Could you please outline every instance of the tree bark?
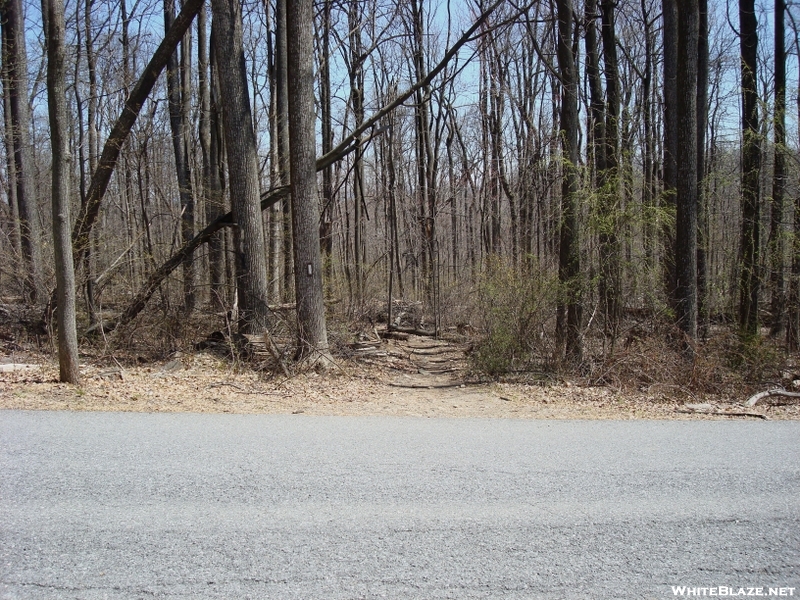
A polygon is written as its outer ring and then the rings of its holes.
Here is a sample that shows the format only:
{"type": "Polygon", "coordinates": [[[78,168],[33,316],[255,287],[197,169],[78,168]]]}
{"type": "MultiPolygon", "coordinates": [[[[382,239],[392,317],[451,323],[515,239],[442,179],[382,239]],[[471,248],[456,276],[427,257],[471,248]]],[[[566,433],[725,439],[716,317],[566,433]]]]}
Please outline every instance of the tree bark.
{"type": "MultiPolygon", "coordinates": [[[[675,210],[677,182],[678,127],[677,112],[678,99],[677,94],[678,69],[677,54],[678,35],[677,28],[677,0],[662,0],[664,65],[663,72],[664,119],[663,130],[664,137],[663,158],[663,204],[667,211],[675,210]]],[[[675,231],[667,219],[662,226],[663,250],[662,256],[664,284],[667,300],[674,305],[676,279],[674,259],[675,231]]]]}
{"type": "MultiPolygon", "coordinates": [[[[276,45],[275,49],[276,71],[276,103],[277,121],[278,165],[280,177],[280,185],[290,185],[289,146],[288,89],[289,75],[287,57],[288,52],[287,21],[287,4],[289,0],[276,0],[276,45]]],[[[283,280],[282,285],[284,301],[288,302],[292,299],[291,295],[294,287],[293,276],[293,252],[291,210],[291,198],[286,196],[281,205],[282,212],[281,219],[283,227],[282,235],[283,239],[283,280]]]]}
{"type": "Polygon", "coordinates": [[[774,160],[769,245],[770,265],[770,280],[772,296],[770,334],[775,337],[781,337],[785,334],[786,311],[786,290],[784,274],[785,264],[785,239],[783,222],[785,209],[786,169],[786,143],[785,128],[786,94],[785,0],[775,0],[774,23],[774,75],[775,79],[773,128],[774,134],[774,160]]]}
{"type": "Polygon", "coordinates": [[[292,75],[288,83],[288,103],[292,202],[292,223],[294,246],[295,293],[297,306],[299,355],[315,367],[327,368],[333,364],[327,339],[319,232],[320,216],[316,182],[313,32],[313,0],[293,0],[287,3],[288,67],[292,75]]]}
{"type": "Polygon", "coordinates": [[[621,98],[617,56],[615,13],[616,0],[602,0],[601,6],[604,73],[606,84],[605,171],[600,173],[601,215],[602,224],[599,237],[600,267],[600,277],[599,284],[601,300],[601,309],[604,316],[606,333],[615,339],[619,325],[621,306],[620,256],[619,217],[620,202],[619,135],[621,98]]]}
{"type": "Polygon", "coordinates": [[[557,54],[562,87],[560,130],[563,156],[562,195],[562,216],[560,228],[559,267],[559,281],[562,287],[564,296],[557,309],[556,337],[563,342],[564,357],[571,363],[578,364],[582,358],[581,329],[580,240],[578,222],[578,205],[579,183],[578,165],[579,159],[578,134],[579,129],[578,112],[578,74],[572,49],[573,13],[571,0],[558,0],[558,41],[557,54]]]}
{"type": "MultiPolygon", "coordinates": [[[[800,193],[795,191],[793,206],[794,212],[791,242],[791,260],[790,275],[788,285],[786,343],[788,351],[797,351],[800,347],[800,193]]],[[[791,19],[796,51],[800,54],[800,34],[796,21],[791,19]]],[[[800,120],[800,98],[798,98],[796,107],[798,120],[800,120]]],[[[798,65],[798,75],[800,75],[800,65],[798,65]]]]}
{"type": "MultiPolygon", "coordinates": [[[[221,192],[216,160],[217,156],[216,148],[212,149],[212,115],[211,92],[213,77],[210,72],[209,47],[207,31],[207,13],[204,5],[198,15],[198,33],[197,37],[198,55],[198,93],[200,99],[198,133],[202,156],[202,179],[203,199],[206,222],[211,223],[223,213],[224,203],[221,192]]],[[[209,271],[211,298],[211,304],[224,309],[224,293],[223,289],[224,275],[224,255],[222,251],[222,237],[216,233],[209,242],[209,271]]]]}
{"type": "Polygon", "coordinates": [[[698,23],[697,94],[697,189],[697,292],[698,334],[705,338],[707,332],[709,317],[708,270],[707,258],[708,254],[709,224],[707,200],[706,173],[706,132],[708,124],[709,35],[708,28],[708,0],[698,0],[699,19],[698,23]]]}
{"type": "Polygon", "coordinates": [[[11,86],[6,71],[7,61],[5,53],[6,44],[4,29],[2,40],[3,53],[2,62],[3,107],[4,113],[4,141],[8,187],[8,199],[11,224],[11,244],[14,255],[14,265],[13,272],[19,281],[25,282],[25,268],[23,257],[21,222],[17,200],[17,182],[13,135],[13,127],[10,115],[10,107],[9,90],[11,86]]]}
{"type": "MultiPolygon", "coordinates": [[[[675,255],[676,283],[675,302],[677,324],[691,342],[697,339],[697,210],[698,188],[697,157],[697,107],[699,8],[697,0],[684,0],[678,6],[678,60],[683,74],[677,81],[677,97],[678,142],[677,165],[678,171],[676,205],[676,232],[675,255]]],[[[690,342],[688,350],[694,349],[690,342]]]]}
{"type": "Polygon", "coordinates": [[[0,20],[3,32],[3,60],[8,86],[4,91],[9,97],[11,135],[13,143],[17,189],[16,196],[19,212],[23,259],[26,265],[24,287],[27,300],[32,303],[42,301],[45,297],[43,266],[41,254],[41,229],[32,179],[35,168],[29,130],[31,122],[28,100],[28,80],[23,9],[21,0],[3,0],[0,4],[0,20]]]}
{"type": "Polygon", "coordinates": [[[739,0],[740,29],[742,106],[742,133],[743,137],[741,187],[742,218],[741,229],[741,257],[739,285],[740,298],[738,319],[740,332],[745,338],[756,336],[758,332],[758,313],[760,278],[759,268],[760,252],[760,199],[759,182],[761,162],[759,143],[759,127],[757,77],[757,48],[758,44],[757,23],[754,0],[739,0]]]}
{"type": "MultiPolygon", "coordinates": [[[[213,0],[212,5],[216,55],[220,85],[225,98],[222,112],[228,161],[229,185],[234,219],[237,225],[235,233],[236,285],[240,307],[239,333],[259,334],[268,328],[268,286],[265,241],[260,201],[257,149],[249,99],[242,39],[242,18],[239,0],[213,0]]],[[[314,114],[313,105],[309,114],[314,114]]]]}
{"type": "MultiPolygon", "coordinates": [[[[324,0],[322,15],[322,30],[320,34],[321,51],[320,84],[321,134],[322,151],[323,155],[329,152],[333,146],[330,63],[331,59],[330,47],[332,0],[324,0]]],[[[333,273],[332,269],[333,249],[333,208],[334,195],[332,166],[327,166],[322,173],[322,200],[323,206],[320,225],[320,235],[323,258],[323,264],[325,279],[329,280],[333,273]]]]}
{"type": "Polygon", "coordinates": [[[63,0],[42,0],[42,10],[44,18],[47,53],[47,88],[52,156],[52,210],[57,292],[57,320],[60,381],[75,384],[79,383],[80,375],[79,371],[75,297],[75,280],[70,237],[70,174],[71,161],[65,79],[65,32],[63,0]]]}
{"type": "MultiPolygon", "coordinates": [[[[179,189],[181,222],[181,243],[193,237],[194,219],[194,201],[189,163],[188,150],[186,143],[188,124],[188,115],[184,97],[183,80],[187,77],[182,66],[177,48],[167,60],[167,74],[168,108],[174,158],[179,189]]],[[[189,256],[183,266],[184,309],[189,313],[193,311],[195,304],[193,257],[189,256]]],[[[164,0],[164,19],[166,32],[170,29],[174,20],[174,0],[164,0]]],[[[189,30],[188,29],[180,48],[185,56],[189,51],[184,45],[189,30]]]]}

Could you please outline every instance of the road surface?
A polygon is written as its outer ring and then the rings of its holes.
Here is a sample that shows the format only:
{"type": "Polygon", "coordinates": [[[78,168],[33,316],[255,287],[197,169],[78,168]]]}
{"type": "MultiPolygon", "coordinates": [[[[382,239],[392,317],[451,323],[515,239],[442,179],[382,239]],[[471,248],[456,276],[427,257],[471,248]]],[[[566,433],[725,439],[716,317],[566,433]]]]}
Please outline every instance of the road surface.
{"type": "Polygon", "coordinates": [[[694,591],[699,595],[754,591],[800,597],[800,422],[640,421],[550,421],[166,414],[37,412],[1,411],[0,416],[0,597],[6,599],[273,598],[277,599],[468,598],[537,599],[667,599],[694,591]]]}

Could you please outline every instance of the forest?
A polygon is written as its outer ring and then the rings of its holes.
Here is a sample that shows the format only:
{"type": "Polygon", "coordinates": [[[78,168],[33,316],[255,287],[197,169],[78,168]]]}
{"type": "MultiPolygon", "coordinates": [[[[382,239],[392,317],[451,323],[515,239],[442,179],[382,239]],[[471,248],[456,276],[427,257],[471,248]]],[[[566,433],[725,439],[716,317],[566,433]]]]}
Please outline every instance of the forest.
{"type": "Polygon", "coordinates": [[[573,373],[594,381],[678,383],[703,388],[732,375],[763,381],[798,379],[791,370],[800,344],[799,11],[789,0],[266,0],[21,0],[1,0],[3,109],[0,188],[0,334],[6,352],[26,342],[58,354],[61,381],[78,383],[81,355],[122,356],[128,351],[152,357],[217,341],[241,359],[255,338],[263,345],[276,372],[335,368],[339,356],[357,340],[410,333],[468,340],[474,371],[493,377],[527,373],[573,373]]]}

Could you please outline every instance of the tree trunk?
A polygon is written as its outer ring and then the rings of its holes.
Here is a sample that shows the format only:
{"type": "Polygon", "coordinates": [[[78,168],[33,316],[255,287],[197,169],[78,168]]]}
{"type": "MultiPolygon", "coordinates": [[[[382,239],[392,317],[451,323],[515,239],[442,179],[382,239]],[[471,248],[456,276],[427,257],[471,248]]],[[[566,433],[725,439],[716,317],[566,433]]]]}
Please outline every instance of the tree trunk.
{"type": "Polygon", "coordinates": [[[9,97],[11,133],[13,144],[17,187],[16,196],[19,212],[23,259],[26,265],[24,284],[25,294],[28,302],[35,303],[45,299],[43,268],[41,253],[41,229],[32,179],[35,168],[29,130],[31,123],[28,99],[28,80],[22,0],[4,0],[0,5],[0,20],[3,32],[3,60],[8,86],[4,91],[9,97]]]}
{"type": "MultiPolygon", "coordinates": [[[[209,48],[207,30],[207,13],[204,5],[198,16],[198,33],[197,37],[198,55],[198,92],[200,101],[198,131],[202,157],[202,178],[203,200],[206,222],[213,222],[223,211],[223,206],[218,177],[213,172],[217,167],[214,161],[216,153],[212,153],[212,117],[211,94],[211,79],[209,72],[209,48]],[[212,185],[215,180],[217,185],[212,185]]],[[[223,310],[224,256],[222,252],[221,237],[218,233],[209,243],[209,269],[211,304],[223,310]]]]}
{"type": "Polygon", "coordinates": [[[10,116],[10,96],[9,92],[10,84],[6,72],[7,61],[5,54],[5,31],[3,31],[3,59],[2,82],[3,88],[4,134],[4,141],[8,187],[8,199],[9,205],[12,249],[14,254],[14,265],[13,272],[19,281],[25,282],[25,268],[23,257],[21,222],[17,200],[17,182],[12,123],[10,116]]]}
{"type": "MultiPolygon", "coordinates": [[[[677,0],[662,0],[664,64],[663,71],[664,118],[663,131],[664,135],[663,162],[663,205],[668,212],[675,209],[677,182],[678,125],[677,114],[677,89],[678,73],[677,50],[678,39],[677,0]]],[[[676,280],[674,259],[675,231],[668,218],[662,225],[663,249],[662,257],[663,267],[664,285],[667,299],[670,303],[674,303],[676,280]]]]}
{"type": "MultiPolygon", "coordinates": [[[[676,282],[675,303],[677,324],[690,341],[697,339],[697,206],[698,192],[697,153],[697,106],[699,9],[697,0],[684,0],[678,6],[678,59],[683,75],[677,80],[677,95],[678,143],[677,164],[678,172],[676,206],[676,232],[675,255],[676,282]]],[[[688,349],[694,351],[691,342],[688,349]]]]}
{"type": "Polygon", "coordinates": [[[708,269],[707,261],[709,230],[706,179],[706,132],[708,124],[708,81],[709,77],[708,0],[698,0],[699,18],[698,27],[697,90],[697,179],[698,183],[697,200],[697,292],[698,332],[702,337],[706,336],[709,318],[708,269]]]}
{"type": "Polygon", "coordinates": [[[47,88],[52,156],[52,205],[53,231],[57,288],[57,317],[60,381],[75,384],[79,383],[79,371],[75,297],[75,280],[70,237],[70,193],[71,161],[65,79],[65,32],[63,0],[42,0],[42,7],[47,53],[47,88]]]}
{"type": "MultiPolygon", "coordinates": [[[[320,88],[321,134],[322,154],[327,154],[333,147],[330,62],[331,58],[330,48],[332,0],[324,0],[322,17],[323,21],[320,39],[322,52],[321,59],[320,88]]],[[[333,243],[333,202],[334,198],[333,179],[333,166],[327,166],[322,173],[322,200],[323,206],[320,225],[320,237],[323,256],[323,264],[325,279],[329,281],[332,277],[333,243]]]]}
{"type": "MultiPolygon", "coordinates": [[[[786,345],[789,351],[797,351],[800,347],[800,193],[795,191],[793,206],[794,212],[791,242],[791,266],[788,289],[787,310],[786,345]]],[[[797,23],[792,19],[792,26],[796,50],[800,55],[800,32],[797,27],[797,23]]],[[[796,107],[798,119],[800,122],[800,98],[798,98],[796,107]]],[[[800,65],[798,65],[798,75],[800,75],[800,65]]]]}
{"type": "MultiPolygon", "coordinates": [[[[289,145],[288,88],[288,83],[290,78],[288,69],[287,6],[288,0],[276,0],[276,45],[275,49],[276,71],[276,97],[277,124],[278,162],[281,181],[280,185],[290,185],[289,145]]],[[[289,302],[294,287],[293,278],[293,253],[291,211],[291,200],[289,196],[282,201],[283,246],[283,300],[289,302]]]]}
{"type": "MultiPolygon", "coordinates": [[[[194,202],[186,141],[188,125],[187,107],[185,103],[183,82],[187,76],[179,60],[177,48],[171,55],[167,63],[167,76],[168,104],[173,150],[179,189],[181,216],[181,244],[194,236],[194,202]]],[[[183,266],[184,309],[189,313],[194,309],[195,301],[193,258],[189,256],[183,266]]],[[[164,0],[165,28],[167,32],[174,21],[174,0],[164,0]]],[[[184,56],[190,51],[181,43],[181,49],[184,56]]],[[[184,44],[188,34],[184,35],[184,44]]]]}
{"type": "Polygon", "coordinates": [[[757,20],[755,10],[755,0],[739,0],[741,59],[742,119],[743,148],[742,153],[741,198],[742,206],[740,275],[739,284],[740,299],[738,321],[741,334],[748,339],[758,334],[758,312],[760,277],[759,269],[760,251],[760,198],[759,187],[760,167],[759,126],[757,82],[757,20]]]}
{"type": "Polygon", "coordinates": [[[564,299],[559,304],[557,311],[556,336],[563,345],[564,356],[569,362],[578,363],[582,358],[581,327],[580,240],[578,221],[578,205],[579,183],[578,165],[579,159],[578,134],[579,129],[578,104],[578,74],[572,49],[573,13],[571,0],[558,0],[558,61],[562,84],[560,131],[563,153],[562,197],[562,216],[560,228],[559,267],[559,281],[563,289],[564,299]]]}
{"type": "Polygon", "coordinates": [[[313,0],[293,0],[287,3],[288,67],[293,76],[288,81],[288,103],[292,202],[292,218],[294,242],[295,290],[298,320],[299,354],[315,367],[328,368],[332,363],[327,339],[319,232],[319,210],[316,181],[316,149],[314,93],[313,18],[313,0]]]}
{"type": "MultiPolygon", "coordinates": [[[[89,95],[87,105],[87,124],[88,160],[89,172],[93,175],[97,167],[98,151],[98,136],[97,123],[98,101],[96,63],[93,39],[92,14],[93,0],[85,0],[84,21],[86,63],[89,86],[89,95]]],[[[97,313],[93,267],[92,247],[88,247],[83,261],[84,277],[84,293],[90,324],[97,323],[97,313]]],[[[83,193],[81,203],[85,203],[86,197],[83,193]]]]}
{"type": "Polygon", "coordinates": [[[775,0],[774,25],[774,75],[775,79],[774,118],[773,128],[774,132],[774,160],[773,183],[769,243],[770,265],[771,269],[770,280],[772,294],[770,335],[781,338],[785,332],[786,310],[786,294],[784,274],[785,264],[785,238],[783,225],[786,181],[786,150],[785,127],[786,95],[785,8],[785,0],[775,0]]]}
{"type": "MultiPolygon", "coordinates": [[[[355,141],[355,149],[353,155],[353,199],[354,215],[353,238],[353,272],[355,287],[354,299],[356,304],[360,306],[363,301],[364,285],[364,269],[363,265],[365,248],[364,239],[364,175],[362,138],[358,136],[355,141]]],[[[348,8],[348,23],[350,47],[349,71],[351,108],[353,115],[355,131],[362,125],[364,118],[364,91],[363,52],[361,36],[361,12],[359,8],[360,0],[350,0],[348,8]]]]}
{"type": "MultiPolygon", "coordinates": [[[[211,224],[227,210],[225,195],[225,178],[222,112],[219,84],[219,71],[216,65],[216,55],[213,28],[209,46],[209,103],[210,107],[209,120],[209,190],[206,202],[206,221],[211,224]]],[[[236,279],[227,280],[226,275],[227,271],[226,240],[225,234],[221,231],[212,236],[209,241],[209,252],[212,292],[219,307],[225,310],[236,279]]]]}
{"type": "Polygon", "coordinates": [[[615,6],[617,0],[602,0],[602,34],[605,82],[606,80],[605,171],[600,173],[601,215],[601,231],[599,236],[601,309],[605,318],[606,333],[615,340],[619,324],[621,303],[619,216],[620,202],[619,134],[621,98],[616,46],[615,6]]]}
{"type": "MultiPolygon", "coordinates": [[[[268,328],[268,285],[264,231],[261,217],[257,149],[249,99],[242,41],[242,18],[239,0],[212,0],[212,6],[216,56],[221,90],[225,98],[222,112],[228,161],[229,183],[234,219],[238,226],[235,232],[236,286],[240,308],[239,329],[241,333],[259,334],[268,328]]],[[[313,106],[309,114],[313,115],[313,106]]]]}

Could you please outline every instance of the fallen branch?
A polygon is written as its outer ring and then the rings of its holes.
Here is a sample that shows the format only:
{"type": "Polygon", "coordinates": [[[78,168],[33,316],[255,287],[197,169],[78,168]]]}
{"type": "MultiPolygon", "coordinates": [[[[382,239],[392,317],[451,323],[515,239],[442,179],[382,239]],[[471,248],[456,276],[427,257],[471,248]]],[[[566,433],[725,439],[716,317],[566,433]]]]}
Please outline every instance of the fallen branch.
{"type": "Polygon", "coordinates": [[[787,391],[781,388],[778,388],[760,392],[750,397],[743,405],[750,407],[755,406],[757,402],[767,397],[773,396],[777,396],[793,398],[800,398],[800,393],[787,391]]]}
{"type": "Polygon", "coordinates": [[[737,417],[747,417],[758,418],[764,420],[769,420],[768,416],[763,414],[754,412],[724,411],[707,411],[693,410],[677,409],[676,412],[686,414],[722,416],[737,417]]]}
{"type": "Polygon", "coordinates": [[[421,336],[434,337],[438,334],[434,331],[430,331],[419,328],[406,327],[394,326],[386,332],[387,334],[396,332],[421,336]]]}
{"type": "Polygon", "coordinates": [[[411,384],[391,383],[387,384],[392,387],[411,389],[442,389],[466,386],[466,382],[462,381],[457,382],[433,384],[411,384]]]}

